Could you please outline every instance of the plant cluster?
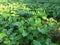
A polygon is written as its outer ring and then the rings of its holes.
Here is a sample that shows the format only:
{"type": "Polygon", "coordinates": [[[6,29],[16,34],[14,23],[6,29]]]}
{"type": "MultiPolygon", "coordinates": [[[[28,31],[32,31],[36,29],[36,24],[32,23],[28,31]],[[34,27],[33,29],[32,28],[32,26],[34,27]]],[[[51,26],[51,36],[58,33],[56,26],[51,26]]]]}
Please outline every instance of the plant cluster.
{"type": "Polygon", "coordinates": [[[21,3],[20,4],[18,0],[17,2],[13,3],[15,2],[11,3],[7,3],[6,1],[4,5],[3,1],[0,5],[0,45],[59,45],[60,43],[60,17],[59,19],[60,15],[60,6],[55,6],[56,4],[51,6],[50,8],[48,3],[48,5],[47,4],[43,3],[39,5],[41,6],[38,5],[37,7],[37,4],[39,4],[39,3],[35,4],[35,2],[33,5],[30,3],[27,4],[25,1],[25,5],[23,2],[21,3]],[[45,7],[44,7],[46,4],[48,6],[45,7]],[[42,6],[40,5],[44,5],[42,6]]]}

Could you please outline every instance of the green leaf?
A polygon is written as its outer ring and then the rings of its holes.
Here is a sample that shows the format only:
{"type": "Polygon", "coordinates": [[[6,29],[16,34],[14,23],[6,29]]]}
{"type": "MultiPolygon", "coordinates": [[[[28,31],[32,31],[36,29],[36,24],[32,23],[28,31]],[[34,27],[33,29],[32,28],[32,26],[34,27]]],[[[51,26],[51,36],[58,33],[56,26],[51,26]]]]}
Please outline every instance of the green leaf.
{"type": "Polygon", "coordinates": [[[39,41],[33,40],[33,44],[36,45],[41,45],[41,43],[39,41]]]}
{"type": "Polygon", "coordinates": [[[0,33],[0,40],[4,38],[6,35],[5,33],[0,33]]]}
{"type": "Polygon", "coordinates": [[[47,38],[46,43],[45,41],[46,45],[51,45],[51,39],[47,38]]]}
{"type": "Polygon", "coordinates": [[[24,37],[28,35],[28,34],[25,30],[21,30],[22,36],[24,37]]]}
{"type": "Polygon", "coordinates": [[[7,37],[4,42],[4,44],[8,45],[10,42],[10,41],[7,37]]]}
{"type": "Polygon", "coordinates": [[[48,33],[48,29],[47,25],[44,25],[42,29],[39,30],[39,32],[41,32],[43,34],[47,34],[48,33]]]}

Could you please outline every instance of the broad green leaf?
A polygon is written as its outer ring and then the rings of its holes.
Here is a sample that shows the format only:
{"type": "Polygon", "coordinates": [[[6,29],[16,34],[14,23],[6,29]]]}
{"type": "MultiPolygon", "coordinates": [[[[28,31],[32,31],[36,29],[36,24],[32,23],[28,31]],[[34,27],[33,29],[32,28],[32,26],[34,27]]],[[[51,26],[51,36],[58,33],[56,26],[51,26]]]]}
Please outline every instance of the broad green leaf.
{"type": "Polygon", "coordinates": [[[36,45],[41,45],[41,43],[39,41],[33,40],[33,44],[36,45]]]}
{"type": "Polygon", "coordinates": [[[5,33],[0,33],[0,40],[1,40],[7,35],[5,33]]]}

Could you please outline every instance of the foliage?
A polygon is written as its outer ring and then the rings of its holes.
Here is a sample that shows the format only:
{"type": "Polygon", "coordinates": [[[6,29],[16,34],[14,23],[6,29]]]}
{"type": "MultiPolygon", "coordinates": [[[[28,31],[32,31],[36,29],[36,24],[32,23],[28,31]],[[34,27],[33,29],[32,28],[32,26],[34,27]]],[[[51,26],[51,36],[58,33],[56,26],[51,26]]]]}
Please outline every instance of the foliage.
{"type": "MultiPolygon", "coordinates": [[[[53,4],[53,5],[49,3],[41,2],[41,5],[40,2],[42,0],[38,1],[40,0],[29,0],[23,1],[25,0],[21,0],[15,1],[17,0],[10,0],[12,1],[6,0],[7,1],[4,0],[2,3],[2,0],[0,2],[1,2],[0,5],[0,44],[3,45],[59,45],[60,43],[60,17],[59,19],[60,15],[60,6],[56,4],[53,4]]],[[[56,0],[56,2],[60,2],[58,1],[56,0]]]]}

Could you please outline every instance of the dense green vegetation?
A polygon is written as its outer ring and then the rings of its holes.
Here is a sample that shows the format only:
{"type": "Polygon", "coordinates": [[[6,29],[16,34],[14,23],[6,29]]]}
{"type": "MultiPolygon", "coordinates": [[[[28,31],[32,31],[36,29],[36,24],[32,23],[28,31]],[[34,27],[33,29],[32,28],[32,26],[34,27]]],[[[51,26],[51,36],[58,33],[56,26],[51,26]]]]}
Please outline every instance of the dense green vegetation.
{"type": "Polygon", "coordinates": [[[60,1],[58,0],[41,0],[43,1],[39,0],[2,0],[4,1],[0,0],[0,45],[60,45],[60,1]]]}

